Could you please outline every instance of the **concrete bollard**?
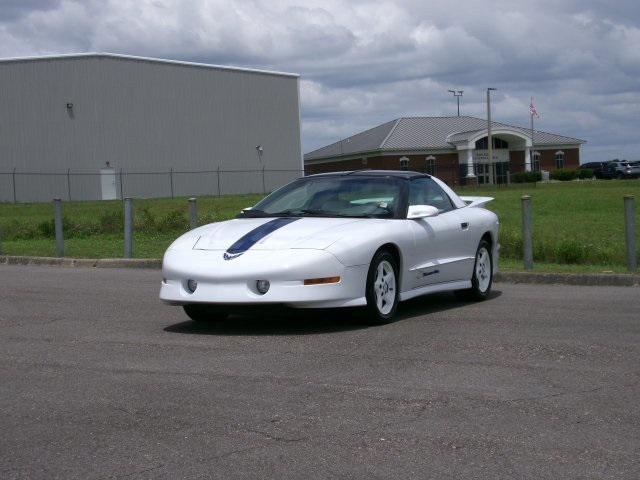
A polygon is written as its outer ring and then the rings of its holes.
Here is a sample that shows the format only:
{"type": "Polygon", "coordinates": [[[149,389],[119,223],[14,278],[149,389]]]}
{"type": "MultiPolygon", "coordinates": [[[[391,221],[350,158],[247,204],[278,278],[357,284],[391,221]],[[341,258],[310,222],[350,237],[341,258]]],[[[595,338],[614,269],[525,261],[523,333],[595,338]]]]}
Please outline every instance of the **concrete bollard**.
{"type": "Polygon", "coordinates": [[[55,231],[56,249],[56,253],[57,257],[64,257],[64,244],[63,223],[62,202],[60,198],[56,198],[53,200],[54,208],[54,221],[55,231]]]}
{"type": "Polygon", "coordinates": [[[524,270],[529,270],[533,269],[533,255],[532,232],[531,222],[532,218],[531,213],[531,198],[528,194],[521,197],[522,207],[522,224],[523,244],[524,270]]]}
{"type": "Polygon", "coordinates": [[[632,195],[624,195],[624,202],[625,228],[626,251],[627,265],[628,271],[635,272],[637,269],[636,231],[635,210],[635,197],[632,195]]]}
{"type": "Polygon", "coordinates": [[[189,221],[190,229],[194,229],[198,227],[197,204],[197,199],[192,197],[188,199],[189,221]]]}
{"type": "Polygon", "coordinates": [[[131,197],[124,198],[124,258],[132,258],[133,229],[133,203],[131,197]]]}

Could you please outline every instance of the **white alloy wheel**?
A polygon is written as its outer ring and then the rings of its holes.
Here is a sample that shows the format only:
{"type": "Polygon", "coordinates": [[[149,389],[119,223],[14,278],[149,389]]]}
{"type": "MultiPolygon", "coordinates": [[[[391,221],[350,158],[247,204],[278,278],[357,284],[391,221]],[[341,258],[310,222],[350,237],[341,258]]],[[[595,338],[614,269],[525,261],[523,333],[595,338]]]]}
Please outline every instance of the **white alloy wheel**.
{"type": "Polygon", "coordinates": [[[491,290],[493,278],[493,268],[491,252],[491,245],[484,237],[479,244],[476,253],[474,266],[472,271],[471,288],[455,291],[456,295],[463,300],[469,301],[482,301],[489,298],[491,290]]]}
{"type": "Polygon", "coordinates": [[[476,256],[475,269],[475,273],[478,284],[478,289],[481,293],[485,293],[488,289],[491,283],[492,266],[491,265],[491,258],[486,247],[482,246],[478,249],[476,256]]]}
{"type": "Polygon", "coordinates": [[[366,287],[365,287],[367,306],[367,321],[373,324],[382,324],[390,322],[395,315],[399,299],[400,278],[398,276],[398,266],[396,257],[387,250],[379,250],[374,256],[371,262],[367,276],[366,287]]]}
{"type": "Polygon", "coordinates": [[[376,304],[379,311],[384,315],[388,315],[394,307],[396,295],[396,283],[394,270],[391,264],[388,261],[384,260],[379,263],[376,272],[376,276],[374,282],[374,288],[376,299],[376,304]]]}

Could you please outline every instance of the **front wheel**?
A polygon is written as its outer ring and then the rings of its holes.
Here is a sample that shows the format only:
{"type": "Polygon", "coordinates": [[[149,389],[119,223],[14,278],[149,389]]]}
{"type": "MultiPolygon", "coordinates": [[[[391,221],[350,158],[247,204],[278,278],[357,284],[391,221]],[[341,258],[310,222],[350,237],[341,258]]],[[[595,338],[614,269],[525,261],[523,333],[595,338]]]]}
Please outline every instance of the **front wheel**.
{"type": "Polygon", "coordinates": [[[207,323],[226,320],[228,313],[213,305],[203,304],[188,304],[183,306],[185,313],[194,321],[200,323],[207,323]]]}
{"type": "Polygon", "coordinates": [[[490,243],[483,239],[481,240],[477,250],[474,264],[474,268],[471,280],[472,286],[470,289],[462,290],[455,293],[464,300],[484,300],[488,298],[492,287],[493,274],[491,248],[490,243]]]}
{"type": "Polygon", "coordinates": [[[367,311],[367,320],[376,324],[383,324],[391,321],[396,312],[399,298],[398,266],[395,257],[387,251],[383,250],[376,253],[370,265],[367,277],[366,289],[367,311]]]}

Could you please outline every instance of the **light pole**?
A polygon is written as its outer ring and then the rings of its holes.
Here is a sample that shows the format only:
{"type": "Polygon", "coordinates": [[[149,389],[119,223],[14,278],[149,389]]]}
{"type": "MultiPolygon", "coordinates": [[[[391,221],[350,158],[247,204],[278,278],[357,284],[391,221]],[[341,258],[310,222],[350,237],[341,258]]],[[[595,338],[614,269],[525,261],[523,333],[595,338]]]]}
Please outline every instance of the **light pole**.
{"type": "Polygon", "coordinates": [[[459,118],[460,114],[460,97],[464,96],[463,95],[463,91],[461,90],[449,90],[447,91],[453,94],[457,101],[457,115],[459,118]]]}
{"type": "Polygon", "coordinates": [[[490,102],[492,97],[490,96],[491,92],[497,90],[496,88],[489,87],[486,92],[487,100],[487,128],[488,158],[489,168],[492,169],[492,164],[493,160],[492,153],[493,148],[492,141],[492,133],[491,110],[491,106],[490,102]]]}

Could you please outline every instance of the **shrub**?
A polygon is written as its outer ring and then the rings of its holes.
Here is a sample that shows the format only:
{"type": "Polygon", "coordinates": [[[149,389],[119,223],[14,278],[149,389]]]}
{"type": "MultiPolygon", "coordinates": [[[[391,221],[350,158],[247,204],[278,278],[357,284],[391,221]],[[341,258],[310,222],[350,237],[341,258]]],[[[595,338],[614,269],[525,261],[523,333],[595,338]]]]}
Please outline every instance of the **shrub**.
{"type": "Polygon", "coordinates": [[[522,234],[518,229],[506,228],[502,228],[499,233],[500,249],[500,255],[509,258],[522,258],[523,246],[522,234]]]}
{"type": "Polygon", "coordinates": [[[156,226],[157,232],[170,231],[184,231],[188,230],[188,222],[185,214],[183,210],[179,209],[174,209],[168,213],[157,222],[156,226]]]}
{"type": "Polygon", "coordinates": [[[135,217],[135,229],[141,231],[148,233],[156,232],[158,228],[157,220],[154,214],[150,211],[148,207],[142,207],[135,217]]]}
{"type": "Polygon", "coordinates": [[[589,179],[593,178],[594,174],[593,170],[585,168],[586,169],[579,169],[578,172],[578,178],[583,179],[589,179]]]}
{"type": "MultiPolygon", "coordinates": [[[[49,220],[38,223],[37,228],[38,236],[48,238],[53,238],[55,234],[55,229],[54,219],[49,220]]],[[[64,227],[64,218],[63,220],[63,229],[64,227]]]]}
{"type": "Polygon", "coordinates": [[[578,170],[562,169],[558,169],[550,172],[550,178],[555,180],[564,181],[568,181],[576,179],[578,175],[578,170]]]}
{"type": "Polygon", "coordinates": [[[560,263],[575,264],[584,262],[584,261],[588,255],[587,249],[580,243],[574,240],[563,240],[557,243],[556,252],[557,262],[560,263]]]}
{"type": "Polygon", "coordinates": [[[110,212],[106,212],[101,215],[99,219],[99,229],[101,233],[115,233],[122,232],[124,225],[124,218],[122,210],[118,209],[110,212]]]}
{"type": "Polygon", "coordinates": [[[522,172],[513,174],[511,178],[514,183],[533,183],[541,181],[542,177],[541,172],[535,171],[537,172],[522,172]]]}
{"type": "Polygon", "coordinates": [[[40,234],[37,224],[30,223],[13,219],[3,228],[2,234],[5,239],[14,240],[25,240],[37,238],[40,234]]]}

